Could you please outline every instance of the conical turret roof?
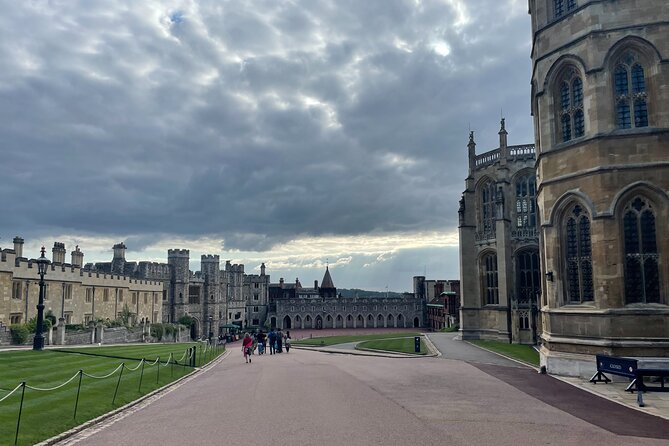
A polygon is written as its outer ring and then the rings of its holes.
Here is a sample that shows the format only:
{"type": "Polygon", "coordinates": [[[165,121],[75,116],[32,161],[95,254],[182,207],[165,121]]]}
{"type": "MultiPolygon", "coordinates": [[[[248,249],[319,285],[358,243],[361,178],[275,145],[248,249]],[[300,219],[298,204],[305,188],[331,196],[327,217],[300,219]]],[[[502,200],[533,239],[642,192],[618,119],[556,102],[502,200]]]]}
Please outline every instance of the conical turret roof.
{"type": "Polygon", "coordinates": [[[331,276],[329,272],[329,267],[326,266],[326,271],[323,279],[321,284],[321,288],[335,288],[331,276]]]}

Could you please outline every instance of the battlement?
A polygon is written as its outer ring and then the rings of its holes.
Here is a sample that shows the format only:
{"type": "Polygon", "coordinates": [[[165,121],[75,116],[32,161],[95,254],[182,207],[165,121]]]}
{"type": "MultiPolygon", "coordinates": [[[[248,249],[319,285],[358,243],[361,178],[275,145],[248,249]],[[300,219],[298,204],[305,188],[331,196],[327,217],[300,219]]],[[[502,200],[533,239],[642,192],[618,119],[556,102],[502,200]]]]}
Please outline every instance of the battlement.
{"type": "Polygon", "coordinates": [[[173,257],[185,258],[189,258],[189,250],[187,249],[168,249],[168,258],[173,257]]]}
{"type": "Polygon", "coordinates": [[[219,255],[201,255],[201,262],[205,263],[219,263],[220,261],[220,259],[219,255]]]}
{"type": "Polygon", "coordinates": [[[65,250],[65,244],[61,242],[54,242],[54,247],[52,248],[61,250],[59,249],[65,250]]]}
{"type": "Polygon", "coordinates": [[[118,244],[113,245],[112,249],[127,249],[126,245],[122,242],[120,243],[116,243],[118,244]]]}

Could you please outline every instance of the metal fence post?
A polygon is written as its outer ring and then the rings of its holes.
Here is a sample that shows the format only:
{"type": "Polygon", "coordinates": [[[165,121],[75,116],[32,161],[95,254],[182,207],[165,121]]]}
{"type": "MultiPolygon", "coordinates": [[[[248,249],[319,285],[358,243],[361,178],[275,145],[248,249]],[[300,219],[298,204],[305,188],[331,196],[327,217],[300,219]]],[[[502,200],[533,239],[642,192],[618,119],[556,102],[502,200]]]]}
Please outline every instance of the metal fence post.
{"type": "Polygon", "coordinates": [[[14,445],[16,446],[18,441],[19,430],[20,426],[20,422],[22,413],[22,409],[24,398],[26,383],[27,382],[22,382],[22,391],[20,404],[17,422],[16,432],[15,437],[15,441],[14,445]]]}
{"type": "Polygon", "coordinates": [[[141,371],[139,383],[138,390],[139,393],[141,393],[141,386],[143,378],[144,367],[145,361],[144,363],[144,359],[142,359],[141,366],[141,371]]]}
{"type": "Polygon", "coordinates": [[[115,390],[112,402],[112,406],[114,405],[117,394],[121,380],[121,379],[125,365],[123,362],[121,365],[121,369],[119,377],[115,390]]]}
{"type": "Polygon", "coordinates": [[[160,375],[160,366],[161,368],[160,362],[160,358],[158,355],[157,366],[157,373],[156,384],[158,384],[160,375]]]}
{"type": "Polygon", "coordinates": [[[79,380],[75,405],[73,418],[76,419],[76,416],[77,412],[81,386],[83,374],[83,370],[80,369],[79,374],[79,380]]]}

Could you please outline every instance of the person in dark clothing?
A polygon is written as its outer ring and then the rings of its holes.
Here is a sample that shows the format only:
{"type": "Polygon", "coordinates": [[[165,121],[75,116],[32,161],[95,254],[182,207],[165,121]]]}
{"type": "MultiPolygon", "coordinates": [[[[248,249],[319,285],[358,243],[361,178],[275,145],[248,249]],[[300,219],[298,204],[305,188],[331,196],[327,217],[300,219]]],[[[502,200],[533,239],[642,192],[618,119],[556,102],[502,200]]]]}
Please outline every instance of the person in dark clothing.
{"type": "Polygon", "coordinates": [[[277,347],[276,353],[282,353],[283,341],[283,333],[280,328],[276,333],[276,337],[277,347]]]}
{"type": "Polygon", "coordinates": [[[266,345],[266,335],[261,331],[260,331],[257,336],[258,344],[258,349],[259,355],[260,355],[264,354],[266,345]]]}
{"type": "Polygon", "coordinates": [[[272,328],[268,335],[269,345],[270,351],[270,355],[274,354],[276,352],[275,348],[276,338],[276,332],[272,328]]]}

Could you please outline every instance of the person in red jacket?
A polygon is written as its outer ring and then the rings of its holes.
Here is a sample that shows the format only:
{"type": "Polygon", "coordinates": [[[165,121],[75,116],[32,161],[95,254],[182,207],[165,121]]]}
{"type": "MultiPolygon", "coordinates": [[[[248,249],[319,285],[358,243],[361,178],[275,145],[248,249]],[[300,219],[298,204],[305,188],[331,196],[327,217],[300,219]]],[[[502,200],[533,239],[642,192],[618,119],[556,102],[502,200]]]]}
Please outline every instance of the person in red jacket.
{"type": "Polygon", "coordinates": [[[243,339],[242,346],[242,348],[243,354],[246,360],[246,364],[251,362],[251,355],[253,347],[253,338],[248,334],[250,333],[246,333],[243,339]]]}

